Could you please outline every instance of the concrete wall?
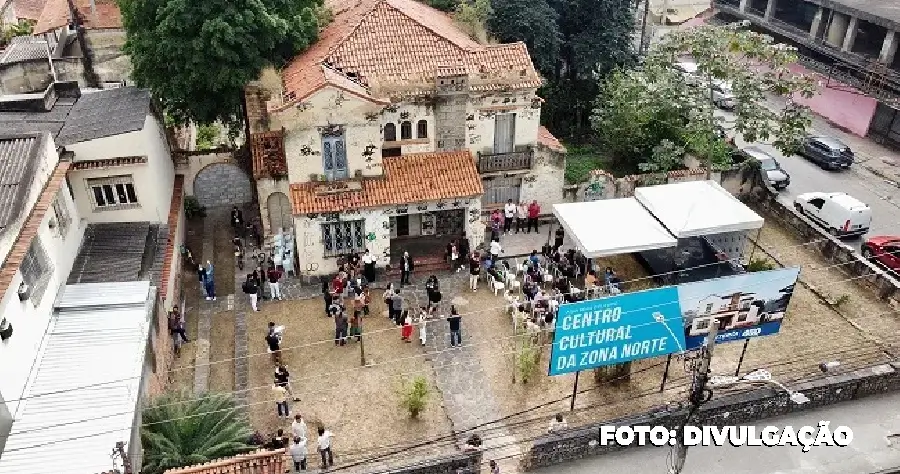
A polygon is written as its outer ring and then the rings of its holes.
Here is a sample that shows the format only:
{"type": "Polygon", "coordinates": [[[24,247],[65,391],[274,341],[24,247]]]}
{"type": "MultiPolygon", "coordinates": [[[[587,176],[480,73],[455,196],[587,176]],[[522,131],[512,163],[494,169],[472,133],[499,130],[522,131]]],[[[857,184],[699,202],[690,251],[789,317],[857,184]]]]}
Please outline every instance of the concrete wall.
{"type": "Polygon", "coordinates": [[[93,69],[101,83],[106,82],[117,82],[124,81],[131,82],[132,66],[130,59],[122,50],[126,39],[126,35],[124,30],[105,29],[85,30],[85,40],[91,55],[93,69]]]}
{"type": "Polygon", "coordinates": [[[250,179],[242,168],[235,163],[216,162],[208,165],[198,172],[193,184],[193,194],[201,205],[206,207],[227,206],[252,202],[253,198],[253,187],[250,179]]]}
{"type": "MultiPolygon", "coordinates": [[[[807,395],[810,401],[802,406],[792,403],[785,391],[766,388],[746,393],[713,399],[699,410],[697,425],[735,425],[806,410],[811,410],[849,400],[853,400],[876,394],[900,390],[900,364],[885,364],[840,375],[832,376],[790,387],[807,395]]],[[[626,426],[643,425],[659,425],[675,428],[682,424],[687,414],[687,407],[658,407],[645,413],[546,435],[534,441],[520,462],[520,470],[527,471],[593,456],[606,454],[628,448],[620,446],[603,446],[599,444],[599,428],[604,425],[626,426]]]]}
{"type": "Polygon", "coordinates": [[[4,65],[0,66],[0,94],[20,94],[33,93],[45,90],[52,81],[49,64],[48,60],[31,60],[8,65],[4,65]]]}
{"type": "MultiPolygon", "coordinates": [[[[54,213],[51,207],[46,214],[38,230],[36,240],[40,241],[51,263],[52,269],[47,286],[37,305],[38,299],[33,297],[25,301],[19,301],[18,289],[23,280],[20,272],[15,275],[0,302],[0,312],[13,326],[13,336],[0,345],[0,359],[11,362],[4,365],[3,375],[0,379],[0,390],[10,413],[15,416],[19,403],[14,400],[22,397],[34,362],[39,356],[39,349],[49,322],[53,305],[57,295],[64,285],[78,252],[85,228],[85,221],[81,219],[66,184],[64,182],[58,194],[68,210],[71,222],[65,234],[61,236],[59,227],[50,228],[49,222],[54,219],[54,213]]],[[[44,178],[50,174],[42,172],[44,178]]],[[[45,179],[36,182],[44,183],[45,179]]]]}
{"type": "Polygon", "coordinates": [[[184,191],[186,196],[194,196],[194,181],[199,172],[209,165],[216,163],[225,163],[237,165],[238,163],[234,156],[233,152],[229,150],[221,151],[199,151],[191,152],[179,151],[174,153],[174,157],[176,164],[176,173],[184,175],[184,191]]]}
{"type": "Polygon", "coordinates": [[[471,96],[467,105],[466,128],[467,147],[476,156],[478,152],[487,153],[493,153],[496,114],[515,113],[515,144],[517,148],[536,145],[540,123],[540,106],[533,89],[521,92],[504,94],[476,95],[471,96]]]}
{"type": "Polygon", "coordinates": [[[563,193],[565,166],[565,154],[552,151],[540,145],[534,152],[534,161],[532,169],[522,177],[522,184],[520,194],[520,200],[529,203],[536,199],[546,213],[550,211],[552,205],[564,201],[563,193]]]}
{"type": "Polygon", "coordinates": [[[100,168],[70,172],[69,177],[80,212],[89,222],[126,222],[143,221],[163,223],[167,221],[171,203],[171,197],[175,171],[173,162],[160,124],[152,115],[148,115],[143,130],[74,144],[66,148],[74,152],[76,162],[100,160],[129,156],[147,156],[147,163],[110,168],[100,168]],[[87,180],[120,175],[131,175],[134,183],[139,205],[133,208],[108,210],[94,209],[92,193],[87,180]]]}
{"type": "Polygon", "coordinates": [[[270,195],[277,192],[285,194],[289,200],[291,195],[289,182],[285,179],[276,180],[271,178],[264,178],[256,180],[256,185],[258,200],[264,235],[270,235],[278,229],[272,229],[270,225],[268,204],[270,195]]]}

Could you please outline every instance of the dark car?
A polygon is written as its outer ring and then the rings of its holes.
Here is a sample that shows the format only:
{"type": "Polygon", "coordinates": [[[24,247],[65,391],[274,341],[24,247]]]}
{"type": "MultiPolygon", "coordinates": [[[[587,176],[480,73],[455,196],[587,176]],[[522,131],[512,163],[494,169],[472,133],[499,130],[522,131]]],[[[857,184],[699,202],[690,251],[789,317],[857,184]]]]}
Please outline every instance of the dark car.
{"type": "Polygon", "coordinates": [[[848,146],[836,138],[824,136],[810,136],[805,139],[799,152],[800,155],[812,161],[823,168],[834,170],[847,169],[851,166],[854,160],[854,154],[848,146]]]}
{"type": "Polygon", "coordinates": [[[764,151],[756,147],[749,147],[739,151],[738,154],[744,157],[742,161],[748,157],[754,159],[760,163],[760,170],[763,175],[776,190],[784,190],[790,183],[790,175],[783,169],[775,158],[764,151]]]}
{"type": "Polygon", "coordinates": [[[883,265],[894,272],[900,272],[900,236],[877,236],[867,239],[862,248],[862,252],[863,256],[871,261],[879,263],[883,265]]]}

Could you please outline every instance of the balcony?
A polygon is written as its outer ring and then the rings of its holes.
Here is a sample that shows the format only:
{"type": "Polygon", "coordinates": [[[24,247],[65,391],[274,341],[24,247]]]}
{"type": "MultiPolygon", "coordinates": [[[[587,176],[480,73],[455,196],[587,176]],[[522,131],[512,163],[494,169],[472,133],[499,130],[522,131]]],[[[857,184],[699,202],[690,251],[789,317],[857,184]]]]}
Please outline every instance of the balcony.
{"type": "Polygon", "coordinates": [[[525,151],[519,151],[507,153],[493,154],[478,153],[478,167],[479,173],[499,172],[504,171],[524,170],[531,169],[533,162],[533,151],[530,149],[525,151]]]}

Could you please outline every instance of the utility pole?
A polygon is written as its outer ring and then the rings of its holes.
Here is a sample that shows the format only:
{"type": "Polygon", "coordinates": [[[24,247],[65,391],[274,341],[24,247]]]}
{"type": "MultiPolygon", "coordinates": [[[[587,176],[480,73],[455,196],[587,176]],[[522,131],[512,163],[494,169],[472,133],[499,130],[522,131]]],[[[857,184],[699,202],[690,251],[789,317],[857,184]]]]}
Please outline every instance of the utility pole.
{"type": "Polygon", "coordinates": [[[677,439],[678,443],[674,450],[673,462],[669,469],[669,474],[680,474],[684,466],[687,453],[687,447],[684,443],[683,434],[683,427],[690,424],[697,415],[697,412],[702,404],[706,402],[707,383],[709,379],[710,367],[719,323],[717,319],[713,316],[702,356],[700,360],[695,367],[692,389],[689,398],[691,405],[689,416],[682,427],[681,433],[677,433],[677,439]]]}
{"type": "Polygon", "coordinates": [[[642,23],[640,40],[639,51],[639,55],[643,56],[647,50],[646,39],[646,34],[648,15],[650,7],[650,3],[649,0],[644,0],[644,9],[642,17],[642,23]]]}
{"type": "Polygon", "coordinates": [[[364,347],[363,326],[363,322],[364,318],[362,314],[358,314],[359,332],[359,336],[360,358],[361,366],[367,366],[364,347]]]}

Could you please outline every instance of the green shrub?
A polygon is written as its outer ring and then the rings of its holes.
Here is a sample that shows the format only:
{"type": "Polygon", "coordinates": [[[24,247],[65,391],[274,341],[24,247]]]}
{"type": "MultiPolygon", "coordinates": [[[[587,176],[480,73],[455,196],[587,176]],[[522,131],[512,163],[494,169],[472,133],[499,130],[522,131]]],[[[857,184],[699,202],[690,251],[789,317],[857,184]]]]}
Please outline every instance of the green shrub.
{"type": "Polygon", "coordinates": [[[748,272],[752,272],[767,271],[775,269],[775,265],[767,260],[762,258],[758,259],[751,259],[745,268],[748,272]]]}
{"type": "Polygon", "coordinates": [[[206,208],[200,205],[199,202],[195,196],[185,196],[184,203],[185,217],[189,220],[199,217],[206,217],[206,208]]]}
{"type": "Polygon", "coordinates": [[[198,125],[197,129],[196,150],[209,150],[217,148],[219,144],[220,132],[219,128],[214,124],[207,125],[198,125]]]}
{"type": "Polygon", "coordinates": [[[401,406],[409,411],[410,417],[416,419],[427,404],[430,393],[430,389],[427,378],[420,376],[413,379],[411,383],[404,383],[401,392],[401,406]]]}
{"type": "Polygon", "coordinates": [[[516,337],[519,339],[517,346],[515,363],[519,378],[523,384],[527,384],[534,374],[540,358],[540,352],[539,348],[534,341],[532,335],[525,333],[516,337]]]}

